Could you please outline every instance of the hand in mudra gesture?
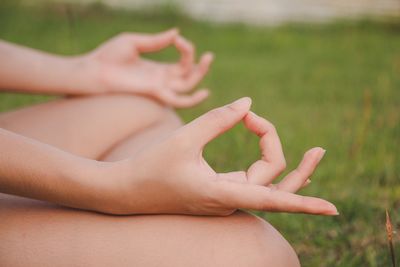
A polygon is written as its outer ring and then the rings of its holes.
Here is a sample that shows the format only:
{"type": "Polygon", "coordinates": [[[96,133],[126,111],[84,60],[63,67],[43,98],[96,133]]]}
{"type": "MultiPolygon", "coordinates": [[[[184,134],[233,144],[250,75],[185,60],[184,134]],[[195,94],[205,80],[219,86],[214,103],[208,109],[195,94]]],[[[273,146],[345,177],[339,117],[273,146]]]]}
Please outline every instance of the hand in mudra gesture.
{"type": "Polygon", "coordinates": [[[156,34],[123,33],[109,40],[85,56],[85,62],[89,69],[95,72],[97,83],[96,88],[102,92],[111,93],[133,93],[145,95],[158,100],[161,102],[174,107],[181,108],[194,106],[204,100],[208,95],[208,90],[202,89],[191,95],[186,94],[190,91],[202,80],[207,73],[213,58],[212,53],[206,53],[201,56],[199,63],[195,63],[195,50],[193,45],[178,33],[177,29],[173,29],[168,31],[156,34]],[[181,55],[179,62],[168,63],[151,60],[143,58],[142,54],[146,53],[157,52],[170,46],[174,45],[181,55]]]}
{"type": "Polygon", "coordinates": [[[334,205],[322,199],[295,194],[299,189],[308,184],[308,180],[324,154],[324,150],[320,148],[314,148],[305,153],[304,157],[298,168],[290,173],[280,183],[272,184],[273,180],[278,177],[285,168],[285,160],[279,138],[273,125],[269,122],[250,111],[251,100],[247,98],[242,98],[226,106],[212,110],[179,129],[165,139],[145,149],[134,157],[117,163],[118,174],[113,182],[111,205],[104,211],[119,214],[146,213],[171,213],[205,215],[228,215],[241,208],[268,211],[291,212],[299,212],[313,214],[336,215],[337,211],[334,205]],[[216,173],[203,158],[202,151],[206,144],[218,136],[231,128],[242,120],[247,129],[259,136],[262,158],[251,165],[247,171],[239,171],[227,173],[216,173]]]}

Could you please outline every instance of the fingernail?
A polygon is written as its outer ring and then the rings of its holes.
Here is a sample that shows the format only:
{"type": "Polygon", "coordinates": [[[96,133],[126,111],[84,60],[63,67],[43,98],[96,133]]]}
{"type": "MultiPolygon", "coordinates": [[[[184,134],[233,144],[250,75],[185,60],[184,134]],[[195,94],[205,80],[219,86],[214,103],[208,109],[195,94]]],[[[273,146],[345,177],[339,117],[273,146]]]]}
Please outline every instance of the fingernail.
{"type": "Polygon", "coordinates": [[[210,92],[208,89],[203,89],[197,92],[200,94],[201,94],[202,97],[207,96],[211,93],[210,92]]]}
{"type": "Polygon", "coordinates": [[[205,62],[207,64],[211,64],[214,60],[214,54],[211,52],[205,52],[201,58],[201,63],[205,62]]]}
{"type": "Polygon", "coordinates": [[[332,215],[336,216],[340,214],[339,213],[336,207],[336,206],[331,203],[329,203],[330,205],[330,212],[329,210],[328,215],[332,215]]]}
{"type": "Polygon", "coordinates": [[[320,151],[318,157],[318,162],[321,161],[321,160],[324,156],[326,152],[326,150],[322,148],[320,148],[320,151]]]}
{"type": "Polygon", "coordinates": [[[173,28],[172,28],[166,31],[168,34],[178,34],[179,30],[179,29],[175,27],[173,28]]]}
{"type": "Polygon", "coordinates": [[[210,57],[212,59],[214,59],[215,56],[213,52],[208,51],[208,52],[205,53],[205,56],[210,57]]]}
{"type": "Polygon", "coordinates": [[[233,108],[238,108],[238,109],[242,107],[243,106],[250,107],[252,102],[251,98],[249,97],[245,97],[241,98],[235,101],[228,105],[233,108]]]}

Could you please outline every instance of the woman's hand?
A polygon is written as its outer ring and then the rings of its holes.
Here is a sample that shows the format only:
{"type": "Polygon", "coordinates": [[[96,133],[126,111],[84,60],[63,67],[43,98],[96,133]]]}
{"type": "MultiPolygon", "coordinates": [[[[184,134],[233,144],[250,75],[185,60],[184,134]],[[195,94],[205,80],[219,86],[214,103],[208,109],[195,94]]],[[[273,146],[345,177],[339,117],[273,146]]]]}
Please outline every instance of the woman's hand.
{"type": "Polygon", "coordinates": [[[23,92],[68,95],[89,95],[103,93],[130,93],[146,95],[171,106],[179,108],[193,106],[204,100],[208,95],[208,90],[201,90],[191,95],[186,94],[200,82],[206,74],[213,59],[213,54],[205,53],[201,58],[199,63],[195,65],[195,54],[193,44],[180,36],[176,28],[162,33],[151,34],[123,33],[106,42],[90,53],[79,56],[59,56],[6,42],[0,40],[0,90],[10,90],[23,92]],[[145,59],[140,56],[144,53],[156,52],[172,45],[176,46],[181,55],[180,61],[175,63],[164,63],[145,59]]]}
{"type": "Polygon", "coordinates": [[[168,105],[179,108],[194,106],[205,99],[208,95],[208,91],[203,89],[191,95],[184,94],[192,90],[205,76],[213,59],[212,53],[205,53],[200,59],[199,63],[195,65],[195,50],[193,45],[179,34],[176,28],[168,31],[156,34],[123,33],[106,42],[92,52],[82,58],[84,62],[81,66],[85,66],[97,82],[93,85],[94,89],[100,92],[113,93],[113,92],[134,93],[140,94],[152,97],[168,105]],[[141,54],[159,51],[173,44],[181,54],[180,62],[166,63],[141,58],[141,54]]]}
{"type": "MultiPolygon", "coordinates": [[[[258,210],[288,212],[300,212],[312,214],[334,215],[338,214],[334,205],[322,199],[298,195],[294,193],[309,183],[309,178],[325,153],[322,148],[314,148],[305,153],[304,157],[298,168],[285,177],[280,183],[272,184],[273,180],[278,177],[285,168],[285,160],[278,135],[273,125],[264,119],[249,111],[251,103],[250,98],[242,98],[231,104],[211,111],[207,113],[181,128],[164,140],[148,148],[134,158],[114,163],[114,179],[112,193],[107,192],[108,196],[113,196],[107,203],[108,207],[100,207],[99,210],[107,213],[122,214],[157,213],[171,213],[205,215],[228,215],[240,208],[258,210]],[[244,122],[245,126],[260,137],[260,146],[262,154],[262,158],[251,165],[247,171],[239,171],[227,173],[217,173],[207,164],[202,155],[204,146],[219,135],[231,128],[240,121],[244,122]]],[[[229,156],[222,153],[223,158],[229,156]]]]}

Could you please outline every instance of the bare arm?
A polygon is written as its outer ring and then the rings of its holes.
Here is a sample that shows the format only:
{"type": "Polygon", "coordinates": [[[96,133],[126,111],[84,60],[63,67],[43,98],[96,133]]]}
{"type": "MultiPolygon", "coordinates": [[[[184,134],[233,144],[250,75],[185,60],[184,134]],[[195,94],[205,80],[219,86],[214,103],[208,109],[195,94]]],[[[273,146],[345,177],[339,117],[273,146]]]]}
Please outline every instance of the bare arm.
{"type": "Polygon", "coordinates": [[[195,61],[195,50],[193,45],[179,34],[176,28],[168,31],[156,34],[123,33],[109,40],[89,53],[77,56],[63,56],[55,55],[9,43],[4,41],[0,41],[0,90],[11,90],[23,92],[55,94],[78,95],[105,93],[131,93],[145,95],[156,99],[168,105],[176,107],[190,107],[203,101],[208,95],[208,90],[200,90],[190,95],[186,94],[197,86],[206,74],[213,59],[212,53],[205,53],[197,65],[195,61]],[[167,63],[150,60],[140,57],[144,53],[157,52],[171,45],[175,46],[181,55],[179,62],[167,63]]]}
{"type": "Polygon", "coordinates": [[[158,214],[163,213],[209,215],[227,215],[239,208],[273,211],[294,212],[301,212],[313,214],[336,215],[337,211],[334,205],[320,198],[301,196],[295,193],[307,184],[307,180],[317,166],[324,153],[321,148],[313,148],[306,153],[298,168],[276,184],[271,183],[285,169],[285,161],[280,141],[273,125],[264,119],[249,111],[251,103],[250,99],[244,98],[225,106],[211,111],[179,129],[163,140],[148,147],[134,157],[114,162],[101,162],[78,157],[41,143],[4,130],[0,130],[0,146],[2,150],[0,157],[0,192],[14,194],[53,202],[73,207],[115,214],[144,214],[149,213],[158,214]],[[216,173],[207,163],[202,156],[202,150],[207,143],[240,122],[244,122],[245,126],[260,137],[260,146],[262,153],[262,158],[251,165],[247,171],[238,171],[227,173],[216,173]]]}
{"type": "Polygon", "coordinates": [[[0,145],[1,149],[0,158],[0,192],[5,193],[18,195],[57,203],[72,207],[95,210],[101,210],[95,206],[100,205],[107,197],[105,188],[109,186],[105,183],[107,179],[101,180],[105,173],[104,170],[107,169],[107,163],[100,163],[96,161],[83,158],[73,155],[46,144],[41,143],[32,139],[4,130],[0,128],[0,145]]]}
{"type": "Polygon", "coordinates": [[[51,54],[25,47],[9,43],[4,41],[0,41],[0,90],[11,90],[23,92],[59,94],[77,94],[82,93],[87,89],[91,89],[89,75],[85,75],[86,70],[82,71],[85,67],[85,62],[79,57],[65,57],[51,54]]]}

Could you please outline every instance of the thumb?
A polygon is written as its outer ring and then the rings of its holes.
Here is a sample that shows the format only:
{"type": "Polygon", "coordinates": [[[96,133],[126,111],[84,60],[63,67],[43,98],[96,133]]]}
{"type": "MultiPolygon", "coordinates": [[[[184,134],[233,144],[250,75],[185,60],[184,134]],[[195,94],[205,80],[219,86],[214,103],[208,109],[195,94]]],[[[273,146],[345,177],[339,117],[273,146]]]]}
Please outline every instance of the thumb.
{"type": "Polygon", "coordinates": [[[202,147],[215,138],[230,129],[243,119],[250,110],[251,103],[251,99],[248,97],[244,97],[225,106],[214,109],[206,113],[183,127],[183,131],[185,136],[190,139],[192,144],[198,144],[202,147]]]}

